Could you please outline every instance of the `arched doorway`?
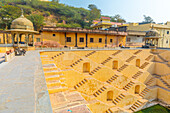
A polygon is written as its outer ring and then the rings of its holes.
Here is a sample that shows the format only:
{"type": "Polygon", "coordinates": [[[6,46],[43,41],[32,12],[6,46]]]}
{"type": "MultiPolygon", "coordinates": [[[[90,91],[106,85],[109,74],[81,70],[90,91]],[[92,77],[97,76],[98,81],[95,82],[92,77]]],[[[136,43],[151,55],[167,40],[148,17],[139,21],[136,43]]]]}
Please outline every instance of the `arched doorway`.
{"type": "Polygon", "coordinates": [[[139,67],[140,67],[140,59],[136,59],[136,66],[139,67]]]}
{"type": "Polygon", "coordinates": [[[88,72],[89,74],[90,70],[90,64],[91,63],[87,62],[83,64],[83,73],[87,73],[88,72]]]}
{"type": "Polygon", "coordinates": [[[118,69],[118,62],[119,61],[115,60],[113,62],[113,69],[118,69]]]}
{"type": "Polygon", "coordinates": [[[107,94],[107,101],[112,101],[113,99],[113,91],[108,91],[107,94]]]}
{"type": "Polygon", "coordinates": [[[140,92],[140,85],[136,85],[135,88],[135,94],[139,94],[140,92]]]}

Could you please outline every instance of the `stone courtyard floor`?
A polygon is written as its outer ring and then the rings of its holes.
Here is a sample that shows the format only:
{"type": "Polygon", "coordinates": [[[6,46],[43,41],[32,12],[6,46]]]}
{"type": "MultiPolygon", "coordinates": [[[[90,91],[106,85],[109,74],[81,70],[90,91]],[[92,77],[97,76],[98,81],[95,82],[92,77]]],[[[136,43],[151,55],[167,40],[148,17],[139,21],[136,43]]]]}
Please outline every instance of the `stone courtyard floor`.
{"type": "Polygon", "coordinates": [[[42,67],[39,52],[37,51],[31,51],[27,52],[26,56],[17,56],[11,61],[2,67],[0,69],[0,113],[34,113],[34,112],[38,113],[42,113],[42,110],[44,113],[48,113],[52,112],[52,110],[48,93],[46,85],[42,67]]]}

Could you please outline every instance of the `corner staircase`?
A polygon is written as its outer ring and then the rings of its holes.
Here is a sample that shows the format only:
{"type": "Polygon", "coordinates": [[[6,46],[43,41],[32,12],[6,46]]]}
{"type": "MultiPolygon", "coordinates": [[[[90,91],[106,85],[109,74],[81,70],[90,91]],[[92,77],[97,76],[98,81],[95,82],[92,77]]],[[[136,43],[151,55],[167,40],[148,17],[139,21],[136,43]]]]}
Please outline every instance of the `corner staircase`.
{"type": "Polygon", "coordinates": [[[163,57],[158,54],[157,56],[164,62],[167,62],[163,57]]]}
{"type": "Polygon", "coordinates": [[[55,93],[63,91],[66,91],[68,88],[65,82],[65,79],[63,74],[59,74],[57,75],[53,75],[44,77],[46,78],[46,82],[48,89],[49,94],[55,93]]]}
{"type": "Polygon", "coordinates": [[[88,82],[86,79],[83,79],[83,80],[79,82],[79,83],[74,86],[74,89],[78,89],[79,87],[88,82]]]}
{"type": "Polygon", "coordinates": [[[93,70],[88,74],[92,75],[95,74],[97,71],[101,69],[101,67],[99,66],[93,70]]]}
{"type": "Polygon", "coordinates": [[[155,78],[153,77],[146,83],[144,83],[148,86],[149,86],[154,82],[155,78]]]}
{"type": "Polygon", "coordinates": [[[59,53],[56,55],[50,58],[52,58],[53,59],[64,54],[64,52],[60,52],[62,53],[59,53]]]}
{"type": "Polygon", "coordinates": [[[149,55],[145,60],[150,61],[153,57],[153,55],[149,55]]]}
{"type": "Polygon", "coordinates": [[[131,56],[130,58],[125,61],[128,62],[129,62],[133,60],[136,56],[131,56]]]}
{"type": "Polygon", "coordinates": [[[151,90],[147,88],[146,88],[138,95],[141,96],[143,98],[144,98],[146,94],[151,90]]]}
{"type": "Polygon", "coordinates": [[[136,79],[142,74],[144,73],[142,71],[138,71],[135,75],[132,76],[133,79],[136,79]]]}
{"type": "Polygon", "coordinates": [[[92,51],[94,52],[91,52],[84,56],[87,57],[88,57],[94,54],[95,52],[96,54],[96,51],[92,51]]]}
{"type": "Polygon", "coordinates": [[[103,86],[104,87],[102,87],[93,94],[96,98],[97,97],[103,92],[107,89],[107,88],[103,86]]]}
{"type": "MultiPolygon", "coordinates": [[[[139,100],[137,100],[129,109],[134,112],[139,108],[143,106],[144,103],[139,100]]],[[[143,100],[144,100],[144,99],[143,98],[143,100]]]]}
{"type": "Polygon", "coordinates": [[[71,65],[69,66],[72,67],[73,67],[80,62],[84,60],[80,58],[80,59],[76,61],[71,65]]]}
{"type": "Polygon", "coordinates": [[[111,55],[115,56],[123,51],[121,50],[119,50],[111,55]]]}
{"type": "Polygon", "coordinates": [[[141,52],[143,51],[141,50],[139,50],[134,53],[136,55],[140,53],[141,52]]]}
{"type": "Polygon", "coordinates": [[[107,111],[106,109],[106,113],[113,113],[109,108],[107,111]]]}
{"type": "Polygon", "coordinates": [[[127,85],[122,88],[126,91],[132,87],[135,83],[131,81],[127,84],[127,85]]]}
{"type": "Polygon", "coordinates": [[[110,83],[117,79],[117,77],[120,77],[117,75],[113,75],[110,79],[106,81],[107,83],[112,84],[110,83]]]}
{"type": "Polygon", "coordinates": [[[147,62],[146,62],[139,67],[142,69],[143,69],[148,65],[150,64],[147,62]]]}
{"type": "Polygon", "coordinates": [[[113,100],[112,103],[116,105],[123,99],[125,98],[125,95],[121,94],[113,100]]]}
{"type": "Polygon", "coordinates": [[[170,88],[170,85],[160,77],[158,79],[166,86],[169,88],[170,88]]]}
{"type": "Polygon", "coordinates": [[[111,57],[109,57],[101,63],[103,65],[110,61],[110,60],[114,58],[111,57]]]}
{"type": "Polygon", "coordinates": [[[117,70],[117,71],[121,72],[122,71],[127,67],[129,66],[126,64],[124,64],[124,65],[117,70]]]}

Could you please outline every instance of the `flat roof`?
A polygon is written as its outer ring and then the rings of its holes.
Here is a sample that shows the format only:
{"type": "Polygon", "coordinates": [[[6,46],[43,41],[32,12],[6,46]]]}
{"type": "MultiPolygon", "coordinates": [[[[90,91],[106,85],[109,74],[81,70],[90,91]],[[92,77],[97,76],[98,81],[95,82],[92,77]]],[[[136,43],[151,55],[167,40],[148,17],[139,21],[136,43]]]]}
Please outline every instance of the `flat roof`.
{"type": "Polygon", "coordinates": [[[98,34],[113,35],[120,35],[125,36],[128,34],[126,32],[122,32],[118,31],[117,33],[117,31],[103,30],[98,30],[90,29],[76,28],[71,28],[57,27],[46,27],[42,28],[42,31],[46,31],[57,32],[64,32],[79,33],[87,33],[98,34]]]}

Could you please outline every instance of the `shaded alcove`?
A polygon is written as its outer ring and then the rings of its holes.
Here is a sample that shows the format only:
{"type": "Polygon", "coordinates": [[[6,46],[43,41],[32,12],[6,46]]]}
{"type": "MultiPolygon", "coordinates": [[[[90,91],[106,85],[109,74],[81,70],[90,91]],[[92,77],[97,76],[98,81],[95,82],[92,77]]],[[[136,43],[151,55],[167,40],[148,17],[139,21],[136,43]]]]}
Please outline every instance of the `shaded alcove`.
{"type": "Polygon", "coordinates": [[[136,85],[135,88],[135,94],[139,94],[140,92],[140,85],[136,85]]]}
{"type": "Polygon", "coordinates": [[[107,94],[107,101],[112,101],[113,99],[113,91],[108,91],[107,94]]]}
{"type": "Polygon", "coordinates": [[[113,69],[118,69],[118,62],[119,61],[115,60],[113,62],[113,69]]]}
{"type": "Polygon", "coordinates": [[[136,66],[139,67],[140,67],[140,59],[136,59],[136,66]]]}
{"type": "Polygon", "coordinates": [[[90,64],[91,63],[87,62],[83,64],[83,73],[87,73],[88,72],[89,74],[90,70],[90,64]]]}

